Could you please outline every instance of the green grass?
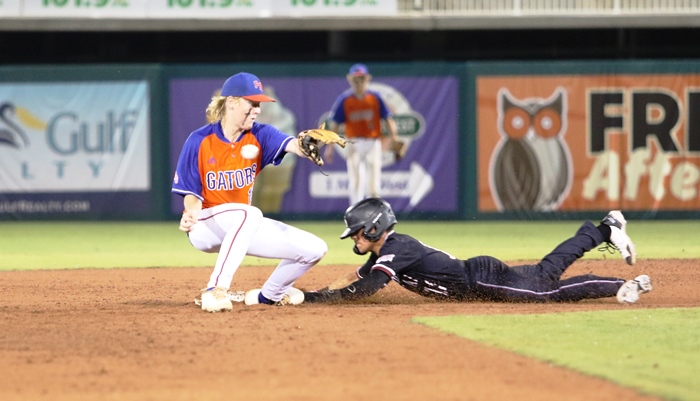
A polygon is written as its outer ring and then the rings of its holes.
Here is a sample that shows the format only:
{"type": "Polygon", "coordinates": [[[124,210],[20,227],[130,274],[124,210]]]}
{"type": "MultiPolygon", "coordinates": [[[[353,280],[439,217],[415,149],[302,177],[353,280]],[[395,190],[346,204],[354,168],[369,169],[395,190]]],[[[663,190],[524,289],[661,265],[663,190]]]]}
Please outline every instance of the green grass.
{"type": "MultiPolygon", "coordinates": [[[[0,222],[0,270],[174,266],[212,266],[217,255],[203,253],[192,248],[184,234],[177,229],[177,222],[0,222]]],[[[397,226],[398,231],[414,235],[425,243],[464,259],[478,255],[491,255],[507,261],[540,259],[557,244],[572,235],[579,226],[579,222],[400,222],[397,226]]],[[[630,224],[628,231],[636,244],[640,258],[700,258],[700,232],[695,221],[641,221],[630,224]]],[[[353,254],[351,241],[338,238],[344,227],[342,222],[292,222],[291,224],[315,234],[326,240],[330,251],[320,264],[361,264],[366,258],[353,254]]],[[[248,265],[271,265],[276,262],[266,259],[248,257],[243,262],[248,265]]],[[[585,258],[602,258],[608,255],[598,252],[590,252],[585,258]]]]}
{"type": "Polygon", "coordinates": [[[0,242],[0,270],[132,267],[212,265],[216,256],[196,251],[190,245],[185,235],[177,230],[177,223],[150,223],[128,222],[121,223],[89,222],[34,222],[12,223],[2,222],[0,226],[4,238],[0,242]]]}
{"type": "Polygon", "coordinates": [[[456,335],[570,368],[590,375],[604,378],[645,393],[669,400],[688,401],[700,401],[700,385],[697,380],[700,364],[700,309],[674,308],[670,309],[645,309],[529,315],[490,315],[434,317],[416,317],[413,321],[456,335]]]}

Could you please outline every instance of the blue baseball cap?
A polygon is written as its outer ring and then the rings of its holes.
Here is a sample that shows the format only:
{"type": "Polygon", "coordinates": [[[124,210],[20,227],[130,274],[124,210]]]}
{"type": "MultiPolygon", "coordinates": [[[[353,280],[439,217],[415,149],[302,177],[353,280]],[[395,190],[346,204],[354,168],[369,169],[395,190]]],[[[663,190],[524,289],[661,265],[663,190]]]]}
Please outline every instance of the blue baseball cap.
{"type": "Polygon", "coordinates": [[[366,65],[357,63],[352,66],[351,66],[349,71],[349,75],[354,76],[362,76],[369,75],[369,71],[366,65]]]}
{"type": "Polygon", "coordinates": [[[272,98],[263,94],[263,86],[259,78],[251,73],[241,72],[228,78],[223,85],[221,92],[221,96],[229,96],[240,97],[257,102],[275,102],[275,99],[272,98]]]}

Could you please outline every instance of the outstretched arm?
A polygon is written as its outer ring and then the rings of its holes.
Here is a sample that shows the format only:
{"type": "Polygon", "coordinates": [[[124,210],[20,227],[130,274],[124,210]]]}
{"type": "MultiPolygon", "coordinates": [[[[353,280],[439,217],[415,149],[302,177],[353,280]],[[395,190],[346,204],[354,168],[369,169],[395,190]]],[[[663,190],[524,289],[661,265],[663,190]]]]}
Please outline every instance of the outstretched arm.
{"type": "Polygon", "coordinates": [[[343,288],[353,283],[360,278],[355,271],[344,276],[337,279],[326,287],[325,289],[329,289],[334,290],[343,288]]]}
{"type": "Polygon", "coordinates": [[[382,271],[377,270],[373,270],[370,274],[340,289],[324,289],[319,291],[307,292],[304,293],[304,303],[323,303],[349,301],[368,297],[372,295],[388,284],[390,277],[382,271]]]}
{"type": "Polygon", "coordinates": [[[301,131],[294,140],[289,142],[285,150],[296,154],[305,156],[319,166],[323,166],[324,162],[319,153],[322,146],[336,143],[343,147],[346,145],[346,141],[336,133],[332,131],[324,129],[325,123],[320,128],[301,131]]]}
{"type": "MultiPolygon", "coordinates": [[[[303,157],[307,157],[307,155],[302,152],[300,146],[299,142],[302,137],[303,139],[303,136],[297,137],[288,142],[288,143],[285,149],[286,152],[295,154],[298,156],[303,157]]],[[[312,160],[313,162],[313,159],[309,159],[312,160]]]]}

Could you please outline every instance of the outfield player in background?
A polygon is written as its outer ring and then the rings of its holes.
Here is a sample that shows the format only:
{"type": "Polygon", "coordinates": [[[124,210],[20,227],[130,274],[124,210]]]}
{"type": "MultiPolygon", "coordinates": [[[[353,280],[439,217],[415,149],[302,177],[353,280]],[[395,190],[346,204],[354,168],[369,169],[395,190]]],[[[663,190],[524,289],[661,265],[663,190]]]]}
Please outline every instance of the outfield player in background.
{"type": "Polygon", "coordinates": [[[427,297],[461,301],[544,302],[549,301],[562,302],[615,296],[620,303],[635,303],[640,295],[652,289],[649,277],[643,274],[630,281],[618,278],[594,276],[590,274],[560,279],[566,269],[586,252],[605,242],[618,249],[627,263],[631,265],[637,260],[634,246],[626,231],[626,221],[621,212],[612,210],[597,226],[589,221],[583,223],[574,236],[561,243],[538,263],[533,265],[509,266],[494,257],[482,256],[460,260],[444,252],[426,245],[408,235],[395,232],[396,218],[390,205],[380,198],[368,198],[348,208],[345,214],[346,228],[340,239],[351,237],[355,244],[353,251],[358,255],[370,254],[367,262],[356,271],[338,280],[325,289],[304,293],[306,303],[317,303],[359,299],[373,294],[393,280],[406,289],[427,297]]]}
{"type": "MultiPolygon", "coordinates": [[[[391,136],[392,141],[398,141],[398,131],[390,112],[379,93],[367,89],[372,76],[364,64],[356,64],[351,67],[347,76],[350,88],[341,94],[333,104],[329,117],[329,130],[337,132],[340,125],[344,124],[344,135],[349,142],[347,146],[347,157],[346,161],[349,184],[349,201],[351,205],[369,196],[374,197],[380,196],[382,159],[382,131],[381,120],[385,121],[388,130],[391,136]]],[[[334,146],[327,146],[323,157],[330,163],[333,158],[334,146]]]]}
{"type": "Polygon", "coordinates": [[[254,122],[261,111],[260,103],[276,101],[263,94],[262,82],[254,75],[242,72],[227,78],[219,94],[213,97],[205,113],[210,123],[192,132],[185,142],[178,161],[172,191],[184,197],[184,208],[179,229],[187,233],[191,244],[197,249],[206,252],[218,252],[216,263],[206,288],[202,291],[201,306],[204,311],[213,312],[231,310],[233,305],[227,294],[234,275],[245,255],[282,260],[261,289],[247,292],[245,304],[272,304],[289,302],[293,283],[327,253],[327,243],[314,235],[277,221],[264,217],[259,209],[251,205],[252,193],[256,175],[268,164],[278,165],[287,153],[305,156],[299,149],[299,139],[288,135],[271,126],[254,122]]]}

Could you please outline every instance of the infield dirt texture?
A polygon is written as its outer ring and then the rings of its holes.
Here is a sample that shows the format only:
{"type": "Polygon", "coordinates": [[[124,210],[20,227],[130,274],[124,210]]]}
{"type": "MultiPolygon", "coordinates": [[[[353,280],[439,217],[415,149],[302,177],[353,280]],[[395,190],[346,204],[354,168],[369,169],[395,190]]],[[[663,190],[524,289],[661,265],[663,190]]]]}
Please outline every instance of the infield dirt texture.
{"type": "MultiPolygon", "coordinates": [[[[345,305],[306,305],[281,307],[235,305],[231,313],[204,314],[192,301],[212,268],[98,269],[0,272],[0,348],[3,354],[0,369],[0,401],[50,400],[54,401],[105,400],[441,400],[509,400],[524,401],[563,400],[649,400],[656,399],[608,382],[411,323],[411,317],[463,314],[537,313],[583,311],[627,308],[700,307],[698,260],[641,260],[631,268],[616,258],[612,260],[578,261],[567,274],[591,273],[628,278],[644,273],[653,277],[654,290],[632,306],[619,305],[614,298],[563,304],[448,303],[431,301],[414,295],[393,283],[365,302],[345,305]]],[[[297,287],[320,288],[356,266],[316,266],[297,283],[297,287]]],[[[240,267],[232,289],[259,288],[273,267],[240,267]]]]}

